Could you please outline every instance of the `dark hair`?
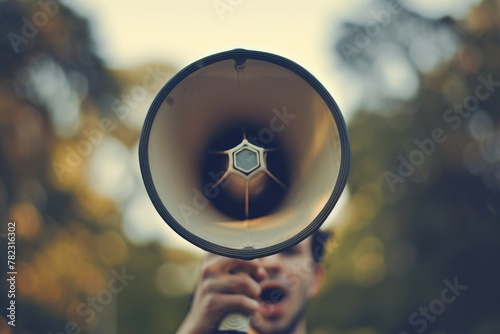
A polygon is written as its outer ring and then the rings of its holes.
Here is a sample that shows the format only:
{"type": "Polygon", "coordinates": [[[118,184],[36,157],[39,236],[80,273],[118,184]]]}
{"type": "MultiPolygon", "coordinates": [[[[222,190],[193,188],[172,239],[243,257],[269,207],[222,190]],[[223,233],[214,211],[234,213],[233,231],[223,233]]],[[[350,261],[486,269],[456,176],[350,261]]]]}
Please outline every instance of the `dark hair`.
{"type": "Polygon", "coordinates": [[[319,263],[324,258],[326,246],[330,238],[333,238],[333,231],[329,230],[321,230],[317,229],[312,235],[311,244],[311,252],[313,256],[315,263],[319,263]]]}

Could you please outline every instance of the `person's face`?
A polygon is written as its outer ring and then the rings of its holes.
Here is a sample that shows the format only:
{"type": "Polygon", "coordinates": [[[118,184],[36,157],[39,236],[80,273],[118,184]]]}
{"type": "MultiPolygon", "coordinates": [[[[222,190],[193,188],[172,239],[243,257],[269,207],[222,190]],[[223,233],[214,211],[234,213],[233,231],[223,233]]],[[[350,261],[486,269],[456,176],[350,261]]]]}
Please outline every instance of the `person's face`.
{"type": "Polygon", "coordinates": [[[260,311],[252,317],[252,326],[260,333],[291,333],[297,325],[302,323],[306,305],[309,298],[315,296],[321,284],[323,276],[323,267],[314,262],[311,249],[311,237],[295,246],[278,254],[258,259],[267,272],[268,277],[260,283],[263,290],[260,303],[260,311]]]}

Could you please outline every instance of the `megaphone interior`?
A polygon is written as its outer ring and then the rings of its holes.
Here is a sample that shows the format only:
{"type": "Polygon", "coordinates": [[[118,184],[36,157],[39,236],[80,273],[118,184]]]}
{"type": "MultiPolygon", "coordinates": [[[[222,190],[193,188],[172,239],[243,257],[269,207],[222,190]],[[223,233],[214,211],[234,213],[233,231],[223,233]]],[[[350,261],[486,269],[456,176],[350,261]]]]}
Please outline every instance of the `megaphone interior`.
{"type": "Polygon", "coordinates": [[[300,242],[319,228],[329,215],[346,185],[350,159],[349,137],[343,117],[335,101],[319,81],[305,69],[288,59],[265,52],[237,49],[208,56],[186,67],[166,83],[154,100],[147,114],[141,136],[139,148],[140,165],[145,186],[154,206],[165,222],[178,234],[193,244],[207,251],[224,256],[248,260],[277,253],[300,242]]]}

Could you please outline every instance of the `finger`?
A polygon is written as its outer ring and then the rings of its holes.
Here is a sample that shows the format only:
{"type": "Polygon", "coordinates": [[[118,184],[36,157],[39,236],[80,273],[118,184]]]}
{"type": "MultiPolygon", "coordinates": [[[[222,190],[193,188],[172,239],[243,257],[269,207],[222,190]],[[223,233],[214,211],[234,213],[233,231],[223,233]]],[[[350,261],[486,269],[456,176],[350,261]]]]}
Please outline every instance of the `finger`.
{"type": "Polygon", "coordinates": [[[206,309],[211,311],[219,317],[226,313],[237,312],[242,312],[246,314],[251,314],[259,310],[259,304],[256,300],[249,297],[243,295],[231,294],[211,294],[206,296],[205,301],[204,299],[206,309]]]}
{"type": "Polygon", "coordinates": [[[252,277],[252,278],[258,282],[264,280],[267,276],[267,272],[259,260],[254,260],[248,261],[238,260],[238,261],[231,263],[232,264],[225,269],[232,274],[236,274],[242,272],[246,273],[252,277]]]}
{"type": "Polygon", "coordinates": [[[259,260],[254,260],[248,261],[224,257],[213,254],[208,254],[204,260],[202,267],[202,275],[204,278],[208,277],[217,276],[228,273],[231,274],[242,272],[248,273],[254,279],[259,282],[263,280],[267,277],[267,273],[259,260]]]}
{"type": "Polygon", "coordinates": [[[202,293],[205,294],[216,292],[216,293],[235,294],[242,294],[255,299],[259,298],[262,291],[261,286],[253,279],[249,276],[245,274],[238,274],[234,275],[227,275],[220,277],[212,279],[208,279],[203,283],[202,288],[202,293]]]}

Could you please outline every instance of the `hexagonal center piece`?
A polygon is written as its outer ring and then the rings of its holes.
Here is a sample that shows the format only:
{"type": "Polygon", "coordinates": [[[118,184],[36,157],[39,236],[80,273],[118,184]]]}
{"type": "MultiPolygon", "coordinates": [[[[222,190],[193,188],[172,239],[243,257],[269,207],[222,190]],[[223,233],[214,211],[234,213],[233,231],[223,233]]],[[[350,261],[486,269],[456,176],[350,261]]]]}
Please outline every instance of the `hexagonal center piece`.
{"type": "Polygon", "coordinates": [[[234,168],[246,174],[249,174],[260,166],[260,164],[258,152],[248,147],[244,147],[234,153],[234,168]]]}

